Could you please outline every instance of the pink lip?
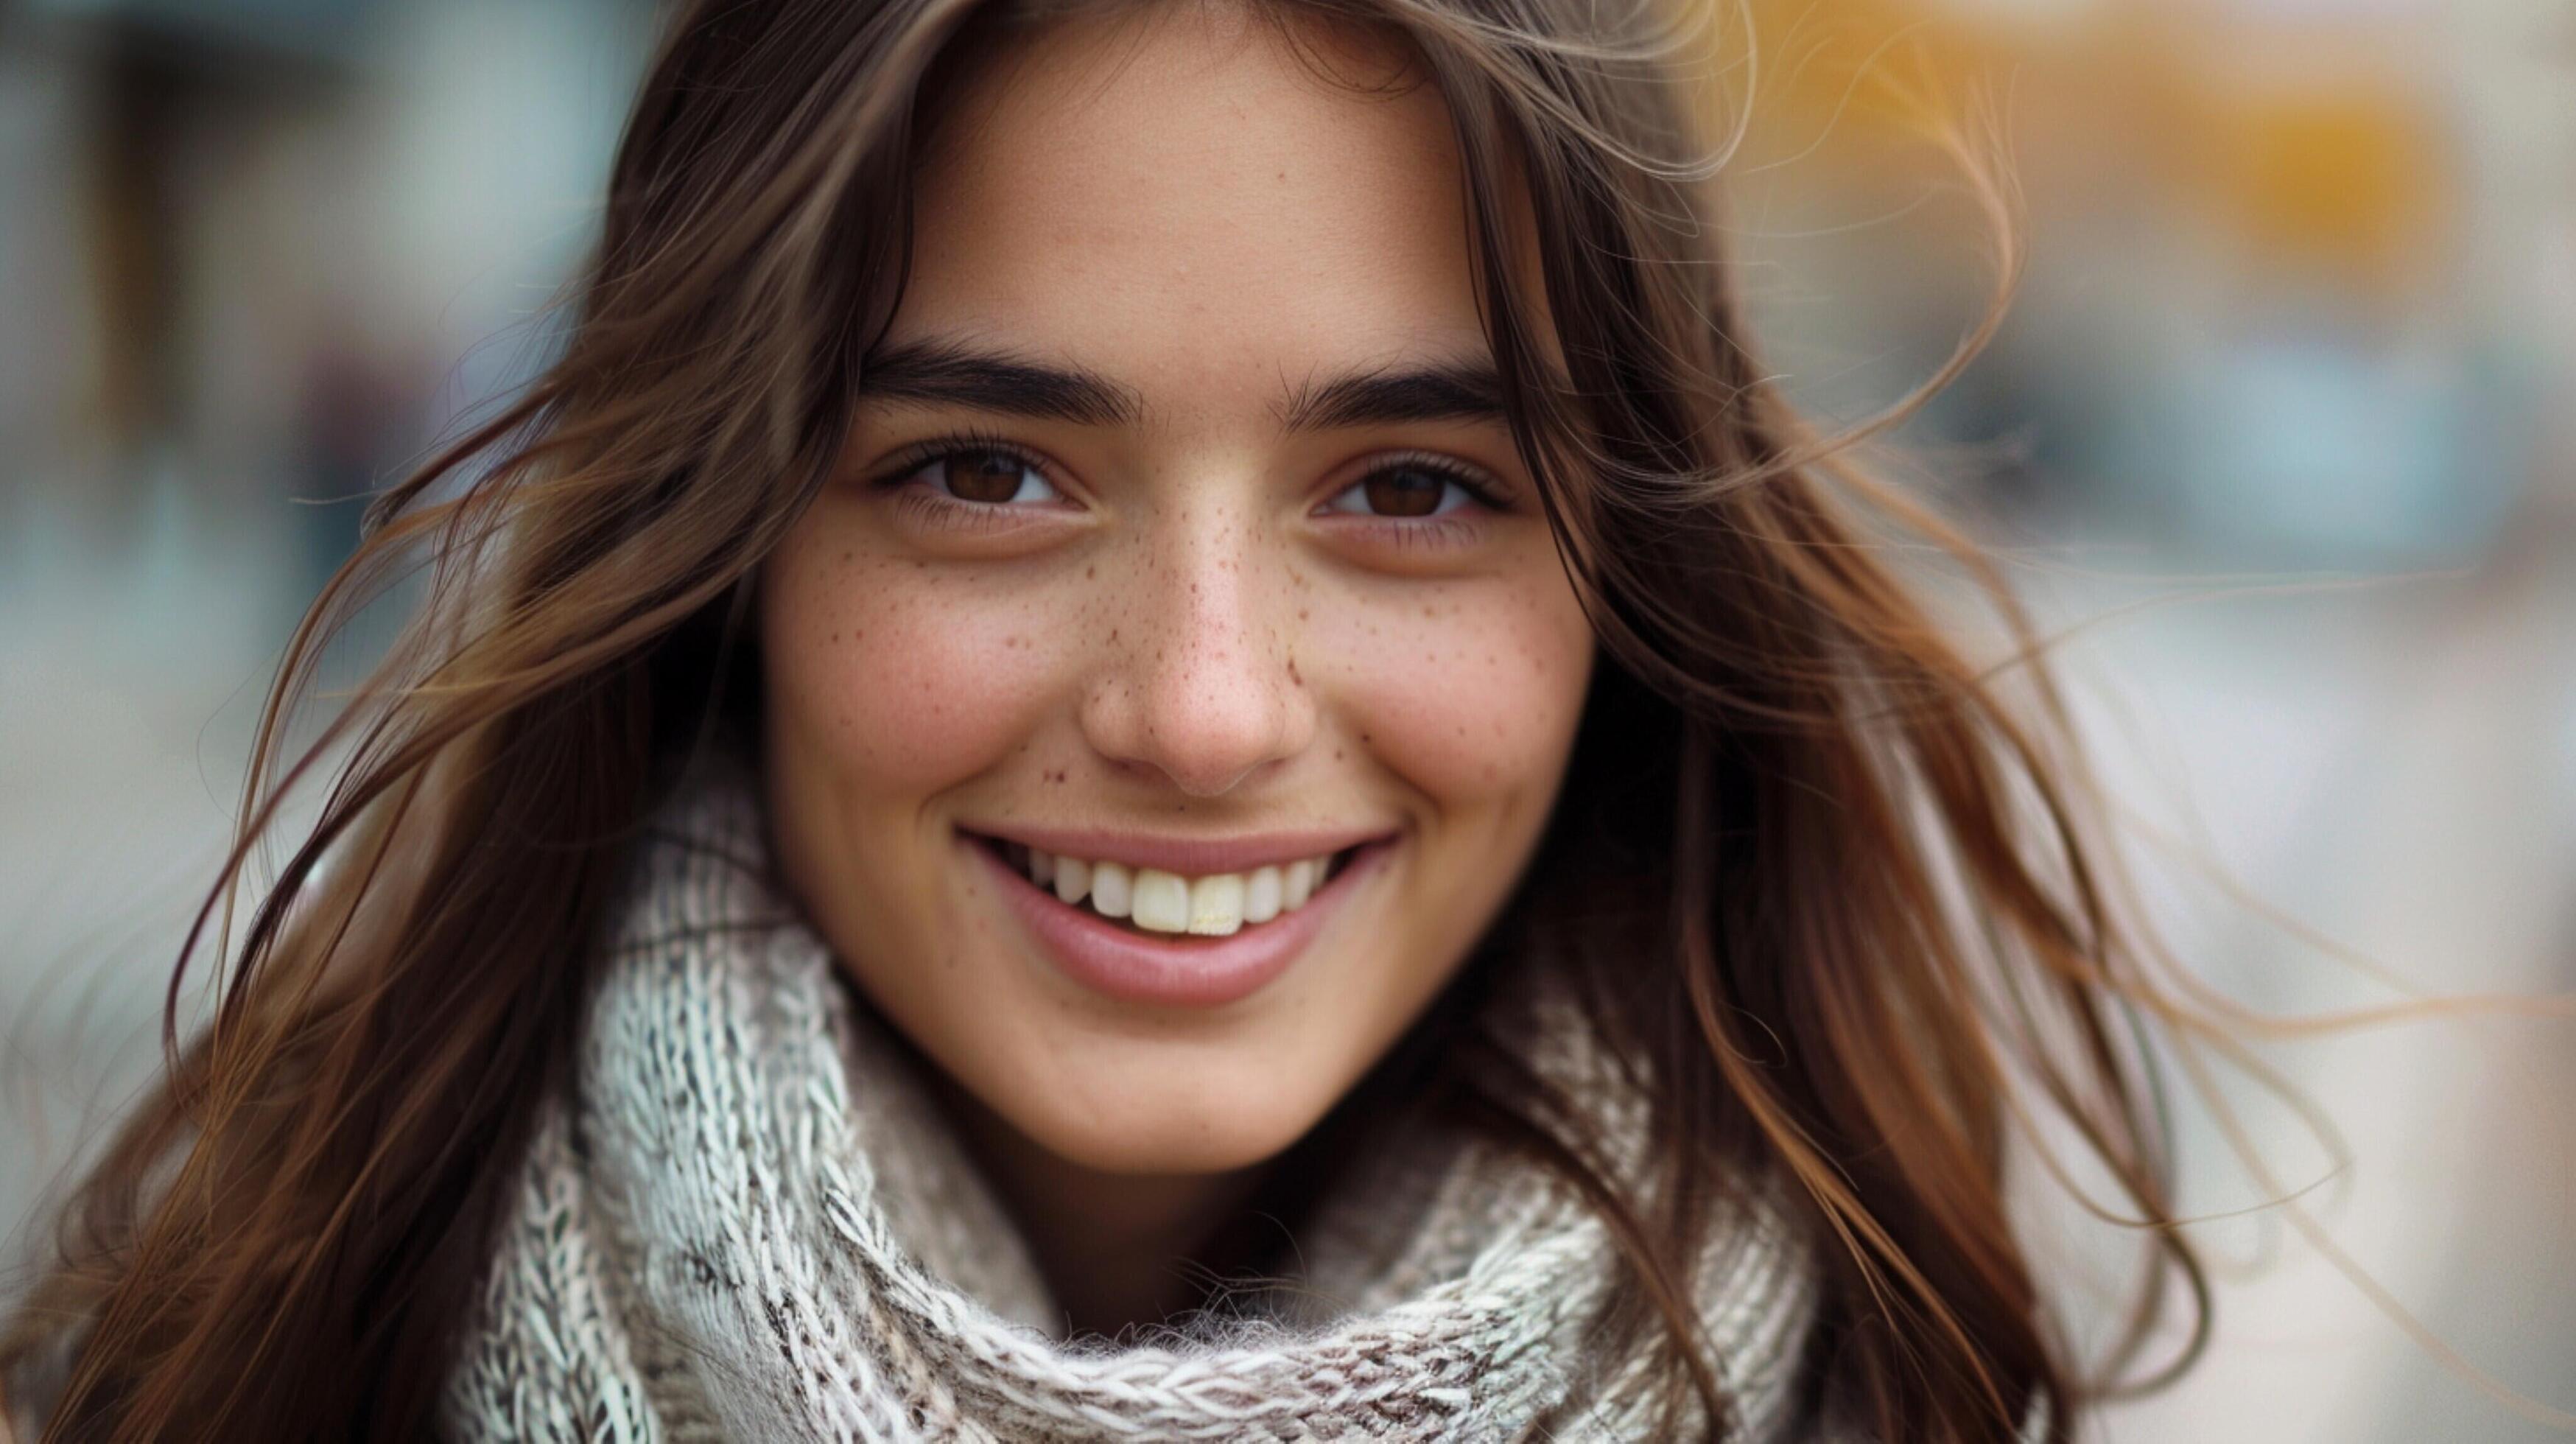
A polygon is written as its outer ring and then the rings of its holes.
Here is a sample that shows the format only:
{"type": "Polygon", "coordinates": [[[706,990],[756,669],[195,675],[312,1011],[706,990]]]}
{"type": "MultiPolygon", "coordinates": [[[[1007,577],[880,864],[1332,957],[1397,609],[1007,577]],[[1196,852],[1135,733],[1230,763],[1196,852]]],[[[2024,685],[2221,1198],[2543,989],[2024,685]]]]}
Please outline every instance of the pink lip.
{"type": "Polygon", "coordinates": [[[1088,828],[1061,828],[1012,823],[988,827],[974,825],[968,830],[1090,862],[1116,861],[1134,868],[1149,867],[1193,877],[1230,872],[1248,872],[1265,865],[1283,865],[1307,858],[1317,858],[1394,836],[1394,829],[1320,828],[1274,832],[1234,838],[1189,839],[1088,828]]]}
{"type": "Polygon", "coordinates": [[[1181,935],[1170,941],[1140,935],[1043,891],[986,846],[961,835],[958,842],[990,871],[1004,900],[1056,966],[1078,983],[1124,1001],[1180,1007],[1216,1008],[1249,996],[1288,970],[1362,881],[1374,873],[1393,849],[1385,844],[1363,847],[1299,909],[1220,938],[1181,935]]]}

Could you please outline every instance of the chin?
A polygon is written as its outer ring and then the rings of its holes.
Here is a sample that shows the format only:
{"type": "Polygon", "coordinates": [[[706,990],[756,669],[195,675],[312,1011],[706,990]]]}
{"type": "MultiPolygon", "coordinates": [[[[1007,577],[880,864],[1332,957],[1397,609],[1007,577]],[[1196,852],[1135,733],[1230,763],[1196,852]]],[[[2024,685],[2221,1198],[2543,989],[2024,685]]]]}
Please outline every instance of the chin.
{"type": "Polygon", "coordinates": [[[1254,1167],[1275,1158],[1303,1138],[1327,1114],[1339,1090],[1267,1087],[1251,1076],[1241,1082],[1203,1074],[1197,1083],[1172,1092],[1105,1081],[1101,1089],[1067,1089],[1036,1098],[983,1100],[1016,1132],[1065,1163],[1096,1173],[1126,1176],[1213,1175],[1254,1167]],[[1065,1106],[1085,1093],[1105,1100],[1097,1107],[1065,1106]]]}
{"type": "Polygon", "coordinates": [[[1258,1166],[1282,1154],[1313,1125],[1282,1127],[1267,1120],[1206,1130],[1203,1118],[1176,1119],[1155,1114],[1108,1121],[1109,1127],[1072,1126],[1061,1138],[1030,1135],[1064,1162],[1097,1173],[1124,1176],[1216,1175],[1258,1166]]]}

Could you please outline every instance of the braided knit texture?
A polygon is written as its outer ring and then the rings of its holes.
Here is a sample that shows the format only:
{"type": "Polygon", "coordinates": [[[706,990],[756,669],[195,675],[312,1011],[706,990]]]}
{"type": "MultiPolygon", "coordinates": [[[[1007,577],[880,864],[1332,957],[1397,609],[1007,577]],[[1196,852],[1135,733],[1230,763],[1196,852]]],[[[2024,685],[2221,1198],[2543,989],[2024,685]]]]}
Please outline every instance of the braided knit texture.
{"type": "MultiPolygon", "coordinates": [[[[697,785],[669,806],[642,847],[574,1066],[539,1118],[447,1396],[449,1432],[471,1440],[1469,1440],[1650,1438],[1674,1359],[1657,1339],[1606,1358],[1598,1318],[1619,1275],[1609,1236],[1577,1195],[1534,1166],[1467,1139],[1417,1140],[1352,1175],[1300,1238],[1304,1310],[1225,1318],[1115,1347],[1056,1338],[1044,1286],[998,1204],[942,1127],[913,1064],[838,982],[829,950],[770,887],[756,797],[740,783],[697,785]]],[[[1795,1368],[1815,1311],[1815,1266],[1774,1210],[1746,1203],[1714,1230],[1696,1279],[1710,1365],[1729,1398],[1728,1438],[1749,1441],[1813,1437],[1793,1406],[1795,1368]]],[[[1573,1088],[1617,1156],[1640,1157],[1643,1111],[1595,1062],[1580,1029],[1563,1022],[1533,1043],[1533,1062],[1573,1088]]]]}

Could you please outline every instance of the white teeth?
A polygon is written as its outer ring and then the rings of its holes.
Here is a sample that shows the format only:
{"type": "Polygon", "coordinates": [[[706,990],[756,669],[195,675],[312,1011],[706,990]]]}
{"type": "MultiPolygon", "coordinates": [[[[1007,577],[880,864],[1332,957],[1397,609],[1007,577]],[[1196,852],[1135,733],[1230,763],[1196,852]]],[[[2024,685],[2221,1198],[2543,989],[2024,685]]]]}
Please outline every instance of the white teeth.
{"type": "Polygon", "coordinates": [[[1178,875],[1146,867],[1137,871],[1133,885],[1131,920],[1140,928],[1153,931],[1177,933],[1185,929],[1189,921],[1191,890],[1187,881],[1178,875]]]}
{"type": "Polygon", "coordinates": [[[1131,909],[1133,874],[1125,865],[1110,861],[1103,861],[1094,865],[1091,882],[1091,896],[1093,908],[1104,917],[1119,919],[1128,917],[1131,909]]]}
{"type": "Polygon", "coordinates": [[[1113,861],[1095,862],[1027,847],[1025,875],[1069,905],[1088,904],[1095,913],[1153,932],[1229,936],[1247,925],[1260,925],[1303,906],[1329,875],[1331,856],[1303,859],[1283,865],[1265,865],[1247,872],[1214,874],[1193,878],[1153,868],[1135,868],[1113,861]]]}
{"type": "Polygon", "coordinates": [[[1293,910],[1304,905],[1311,895],[1316,882],[1318,863],[1312,859],[1302,859],[1288,865],[1283,874],[1283,909],[1293,910]]]}
{"type": "Polygon", "coordinates": [[[1059,899],[1069,904],[1081,902],[1090,889],[1091,865],[1083,860],[1067,856],[1058,858],[1053,887],[1059,899]]]}
{"type": "Polygon", "coordinates": [[[1195,935],[1229,936],[1243,927],[1246,881],[1241,873],[1228,873],[1198,878],[1190,884],[1188,930],[1195,935]]]}
{"type": "Polygon", "coordinates": [[[1283,887],[1281,871],[1276,865],[1265,865],[1250,874],[1245,891],[1242,913],[1243,921],[1249,924],[1264,923],[1277,916],[1283,907],[1283,887]]]}

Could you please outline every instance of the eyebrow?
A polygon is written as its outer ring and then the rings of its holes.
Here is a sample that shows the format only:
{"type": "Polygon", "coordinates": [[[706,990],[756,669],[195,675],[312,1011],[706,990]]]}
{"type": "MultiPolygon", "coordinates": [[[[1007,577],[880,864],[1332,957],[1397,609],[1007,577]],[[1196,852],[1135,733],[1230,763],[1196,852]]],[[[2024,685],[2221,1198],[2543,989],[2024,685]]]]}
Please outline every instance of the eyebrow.
{"type": "Polygon", "coordinates": [[[1039,362],[1004,352],[974,349],[953,340],[927,340],[897,345],[869,359],[861,368],[858,387],[862,395],[934,404],[946,404],[1011,415],[1089,425],[1132,424],[1140,420],[1145,409],[1141,395],[1086,368],[1039,362]]]}
{"type": "Polygon", "coordinates": [[[1397,423],[1440,421],[1498,422],[1506,419],[1500,376],[1490,359],[1476,359],[1399,366],[1386,365],[1348,373],[1318,383],[1311,378],[1294,391],[1280,413],[1284,426],[1291,431],[1397,423]]]}
{"type": "MultiPolygon", "coordinates": [[[[981,349],[953,339],[926,339],[891,347],[863,364],[858,385],[862,395],[1088,425],[1136,424],[1146,411],[1142,394],[1085,367],[1042,361],[1001,350],[981,349]]],[[[1286,430],[1301,431],[1421,422],[1498,422],[1506,419],[1500,376],[1489,358],[1476,358],[1425,363],[1377,365],[1319,379],[1312,377],[1292,388],[1275,411],[1286,430]]]]}

